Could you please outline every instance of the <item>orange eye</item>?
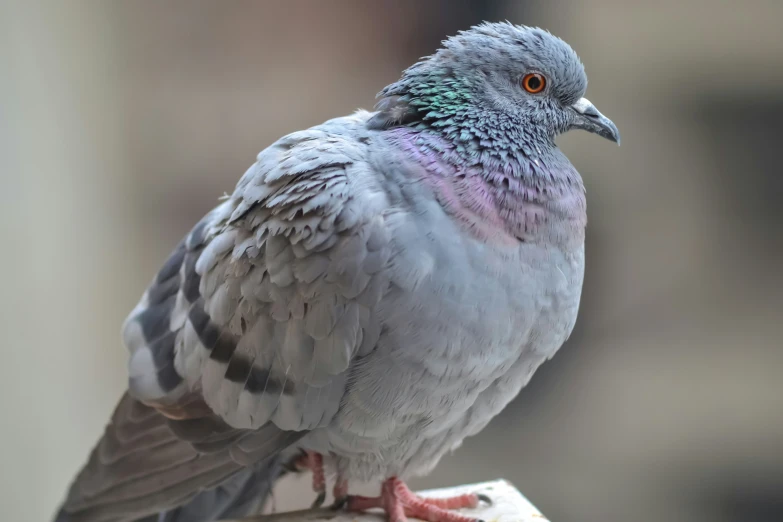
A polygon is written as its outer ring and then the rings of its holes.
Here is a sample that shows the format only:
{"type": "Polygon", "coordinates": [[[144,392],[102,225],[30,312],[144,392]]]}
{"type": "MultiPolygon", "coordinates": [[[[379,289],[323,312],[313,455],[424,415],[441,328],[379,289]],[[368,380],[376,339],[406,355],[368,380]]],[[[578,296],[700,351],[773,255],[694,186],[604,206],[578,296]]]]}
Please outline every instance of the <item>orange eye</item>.
{"type": "Polygon", "coordinates": [[[529,73],[524,76],[521,83],[523,88],[528,92],[532,94],[536,94],[543,91],[546,85],[546,80],[544,76],[538,73],[529,73]]]}

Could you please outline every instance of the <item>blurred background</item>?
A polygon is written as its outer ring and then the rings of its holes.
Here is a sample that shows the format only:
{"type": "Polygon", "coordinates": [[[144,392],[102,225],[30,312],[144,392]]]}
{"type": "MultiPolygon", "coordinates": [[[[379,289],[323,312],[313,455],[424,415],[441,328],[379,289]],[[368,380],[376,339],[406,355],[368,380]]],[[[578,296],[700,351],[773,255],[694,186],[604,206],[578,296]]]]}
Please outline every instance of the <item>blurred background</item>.
{"type": "MultiPolygon", "coordinates": [[[[444,486],[504,477],[514,482],[553,522],[730,522],[783,521],[783,158],[779,152],[783,137],[783,1],[716,2],[709,0],[638,2],[400,0],[368,1],[17,1],[0,3],[0,271],[2,275],[0,393],[0,510],[4,520],[47,521],[100,433],[126,383],[126,354],[119,341],[119,326],[173,246],[253,162],[257,152],[282,135],[373,104],[374,95],[421,55],[430,54],[444,37],[486,19],[543,26],[568,41],[583,58],[591,82],[587,96],[621,128],[622,148],[581,132],[564,136],[559,142],[586,179],[589,200],[588,263],[581,313],[574,335],[505,412],[414,487],[444,486]]],[[[304,506],[312,500],[306,477],[281,484],[275,496],[278,510],[304,506]]]]}

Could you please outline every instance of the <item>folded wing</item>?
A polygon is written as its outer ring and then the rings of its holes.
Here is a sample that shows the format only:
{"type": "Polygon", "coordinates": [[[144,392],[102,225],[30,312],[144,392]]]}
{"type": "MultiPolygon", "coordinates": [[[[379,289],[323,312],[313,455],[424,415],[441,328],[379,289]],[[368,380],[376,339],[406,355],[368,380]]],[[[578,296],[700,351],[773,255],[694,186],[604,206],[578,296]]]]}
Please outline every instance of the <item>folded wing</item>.
{"type": "Polygon", "coordinates": [[[199,491],[214,486],[249,465],[258,464],[293,444],[308,431],[328,424],[340,407],[352,362],[374,348],[381,331],[375,308],[389,284],[386,268],[391,248],[383,213],[388,203],[367,163],[366,115],[356,115],[286,136],[262,152],[237,185],[235,192],[197,224],[168,259],[124,325],[123,339],[130,352],[129,393],[118,407],[111,425],[74,485],[64,510],[71,512],[148,513],[185,503],[199,491]]]}

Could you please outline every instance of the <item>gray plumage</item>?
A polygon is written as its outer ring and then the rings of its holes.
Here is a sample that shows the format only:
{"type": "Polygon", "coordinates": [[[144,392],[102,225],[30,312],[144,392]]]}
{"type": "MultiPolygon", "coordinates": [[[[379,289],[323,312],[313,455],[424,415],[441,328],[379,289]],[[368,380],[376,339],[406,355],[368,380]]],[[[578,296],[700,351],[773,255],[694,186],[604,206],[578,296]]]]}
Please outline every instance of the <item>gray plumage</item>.
{"type": "Polygon", "coordinates": [[[615,126],[582,97],[587,84],[582,65],[568,45],[543,30],[503,24],[483,24],[446,41],[444,48],[405,71],[401,79],[383,90],[376,113],[360,112],[285,136],[263,151],[229,197],[200,221],[171,255],[124,325],[123,337],[130,354],[128,391],[90,460],[75,482],[58,520],[87,522],[145,520],[200,521],[257,509],[280,470],[280,463],[303,448],[325,454],[327,466],[347,480],[364,481],[425,473],[466,437],[479,432],[526,384],[538,366],[557,351],[574,327],[581,292],[584,263],[585,198],[581,177],[554,144],[555,135],[577,127],[620,141],[615,126]],[[530,72],[542,73],[548,85],[540,94],[527,93],[519,83],[530,72]]]}

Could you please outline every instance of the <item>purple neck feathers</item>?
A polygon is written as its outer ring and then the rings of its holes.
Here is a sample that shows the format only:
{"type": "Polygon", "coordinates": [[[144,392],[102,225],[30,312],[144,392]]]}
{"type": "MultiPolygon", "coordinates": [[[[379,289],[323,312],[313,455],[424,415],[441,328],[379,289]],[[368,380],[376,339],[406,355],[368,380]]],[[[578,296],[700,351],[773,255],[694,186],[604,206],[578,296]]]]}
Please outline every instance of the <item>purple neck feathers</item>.
{"type": "Polygon", "coordinates": [[[409,158],[420,166],[422,181],[431,187],[435,196],[448,214],[454,217],[472,234],[483,241],[510,245],[526,242],[548,241],[557,243],[583,241],[586,222],[586,204],[583,184],[580,176],[564,156],[558,152],[548,156],[542,155],[532,158],[519,153],[501,158],[496,155],[469,154],[439,135],[403,127],[390,130],[387,135],[409,158]]]}

